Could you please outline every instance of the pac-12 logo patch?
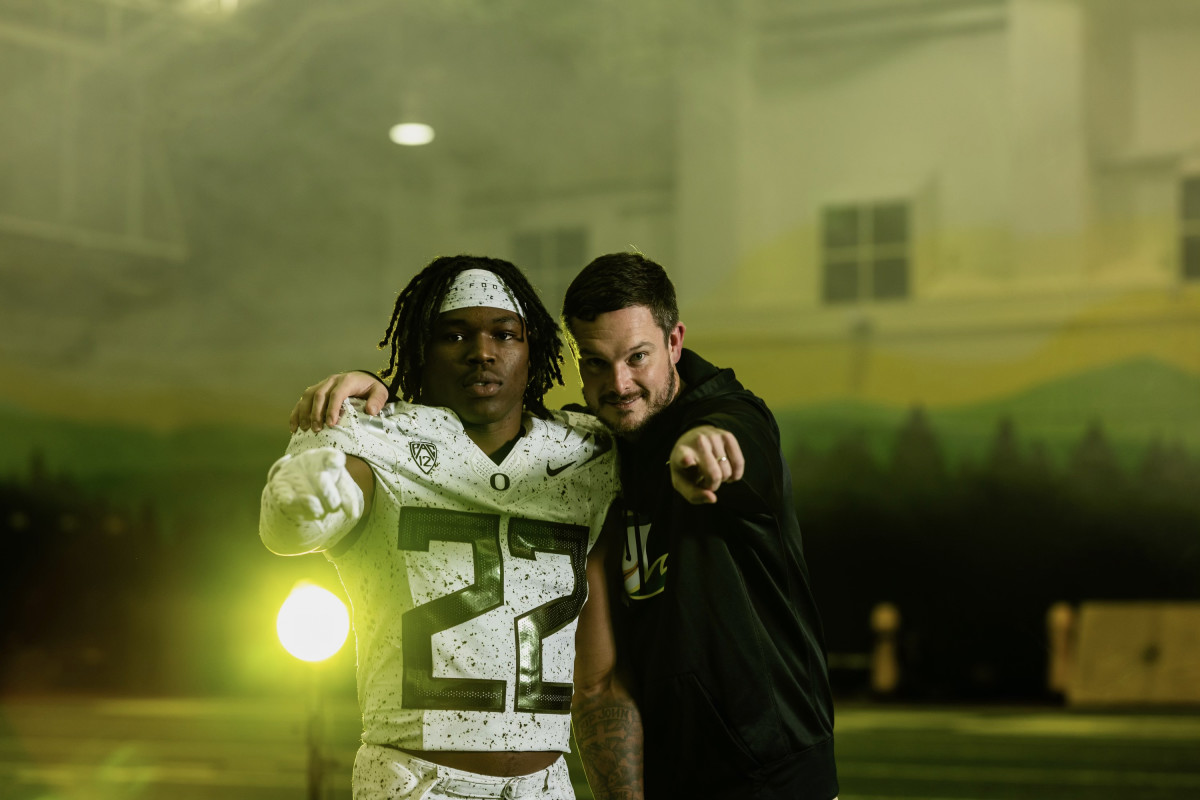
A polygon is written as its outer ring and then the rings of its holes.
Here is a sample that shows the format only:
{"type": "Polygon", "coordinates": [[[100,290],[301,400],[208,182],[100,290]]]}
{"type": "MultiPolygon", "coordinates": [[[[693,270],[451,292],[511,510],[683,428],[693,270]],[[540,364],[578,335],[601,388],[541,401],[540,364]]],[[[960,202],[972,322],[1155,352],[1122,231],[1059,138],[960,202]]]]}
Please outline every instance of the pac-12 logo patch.
{"type": "Polygon", "coordinates": [[[432,442],[418,441],[414,441],[409,444],[410,452],[415,463],[425,475],[430,475],[433,469],[437,466],[438,460],[437,446],[432,442]]]}

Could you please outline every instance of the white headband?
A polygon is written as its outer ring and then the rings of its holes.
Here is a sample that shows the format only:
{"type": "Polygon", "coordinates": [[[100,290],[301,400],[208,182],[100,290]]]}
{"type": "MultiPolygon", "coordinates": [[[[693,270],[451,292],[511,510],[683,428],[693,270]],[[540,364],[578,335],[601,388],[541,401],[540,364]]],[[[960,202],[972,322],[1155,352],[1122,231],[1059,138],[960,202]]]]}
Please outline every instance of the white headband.
{"type": "Polygon", "coordinates": [[[457,275],[447,291],[439,311],[441,313],[462,308],[491,307],[512,311],[523,317],[523,311],[514,294],[500,277],[491,271],[480,269],[467,269],[457,275]]]}

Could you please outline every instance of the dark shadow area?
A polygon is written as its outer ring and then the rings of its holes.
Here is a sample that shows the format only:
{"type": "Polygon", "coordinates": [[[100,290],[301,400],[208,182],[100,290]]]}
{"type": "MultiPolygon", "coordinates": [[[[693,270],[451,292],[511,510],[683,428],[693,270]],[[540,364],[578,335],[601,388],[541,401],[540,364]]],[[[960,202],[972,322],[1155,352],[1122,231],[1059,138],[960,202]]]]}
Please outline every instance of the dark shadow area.
{"type": "MultiPolygon", "coordinates": [[[[874,456],[862,436],[848,435],[820,454],[800,446],[791,455],[796,496],[813,580],[831,652],[867,653],[871,648],[870,614],[877,602],[894,602],[902,617],[898,638],[901,676],[897,699],[948,701],[1045,700],[1047,655],[1046,612],[1057,601],[1200,599],[1200,464],[1181,447],[1152,442],[1133,473],[1120,467],[1100,423],[1091,423],[1062,466],[1051,462],[1038,442],[1023,443],[1011,418],[999,420],[989,451],[977,463],[948,464],[937,433],[919,408],[912,411],[896,435],[890,460],[874,456]]],[[[866,692],[865,675],[834,675],[842,694],[866,692]]]]}

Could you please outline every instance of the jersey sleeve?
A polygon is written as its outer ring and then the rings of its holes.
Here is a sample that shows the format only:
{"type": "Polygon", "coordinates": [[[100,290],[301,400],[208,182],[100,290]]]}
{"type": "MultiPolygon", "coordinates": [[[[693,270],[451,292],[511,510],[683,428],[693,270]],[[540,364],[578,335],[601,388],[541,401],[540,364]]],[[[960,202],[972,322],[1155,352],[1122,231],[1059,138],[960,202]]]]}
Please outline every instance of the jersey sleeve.
{"type": "Polygon", "coordinates": [[[351,399],[344,402],[342,414],[338,424],[334,426],[326,426],[320,432],[296,431],[289,443],[286,452],[291,455],[323,447],[334,447],[348,456],[355,456],[370,464],[374,470],[380,465],[386,442],[383,438],[383,425],[378,418],[369,415],[363,410],[364,400],[351,399]]]}
{"type": "MultiPolygon", "coordinates": [[[[376,478],[375,500],[372,507],[365,509],[364,516],[374,514],[374,509],[383,499],[379,490],[381,474],[386,471],[392,449],[385,433],[385,424],[380,418],[367,414],[364,409],[365,401],[355,398],[344,401],[339,423],[334,426],[327,426],[318,432],[306,431],[296,431],[289,443],[286,452],[292,456],[316,448],[333,447],[346,455],[361,459],[370,467],[376,478]]],[[[336,541],[320,550],[328,560],[335,561],[350,550],[364,530],[364,526],[360,525],[336,541]]]]}

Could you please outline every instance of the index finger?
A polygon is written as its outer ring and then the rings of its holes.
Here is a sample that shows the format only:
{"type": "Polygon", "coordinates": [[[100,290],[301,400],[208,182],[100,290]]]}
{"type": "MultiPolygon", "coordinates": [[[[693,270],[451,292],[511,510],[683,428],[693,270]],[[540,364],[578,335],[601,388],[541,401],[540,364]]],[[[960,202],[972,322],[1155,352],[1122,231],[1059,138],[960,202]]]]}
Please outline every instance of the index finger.
{"type": "Polygon", "coordinates": [[[310,416],[313,401],[312,394],[315,388],[311,386],[304,391],[292,410],[290,420],[293,434],[297,428],[307,431],[311,428],[310,416]]]}
{"type": "Polygon", "coordinates": [[[715,503],[717,498],[714,492],[696,485],[686,474],[684,470],[673,467],[671,471],[671,480],[674,490],[678,493],[689,503],[694,505],[715,503]]]}
{"type": "Polygon", "coordinates": [[[295,434],[299,426],[299,421],[301,417],[301,407],[303,403],[303,394],[298,402],[294,405],[289,417],[289,425],[291,433],[295,434]]]}
{"type": "Polygon", "coordinates": [[[332,379],[328,378],[308,390],[312,392],[309,417],[311,428],[314,432],[320,431],[323,427],[326,414],[326,403],[328,391],[328,385],[332,379]]]}

